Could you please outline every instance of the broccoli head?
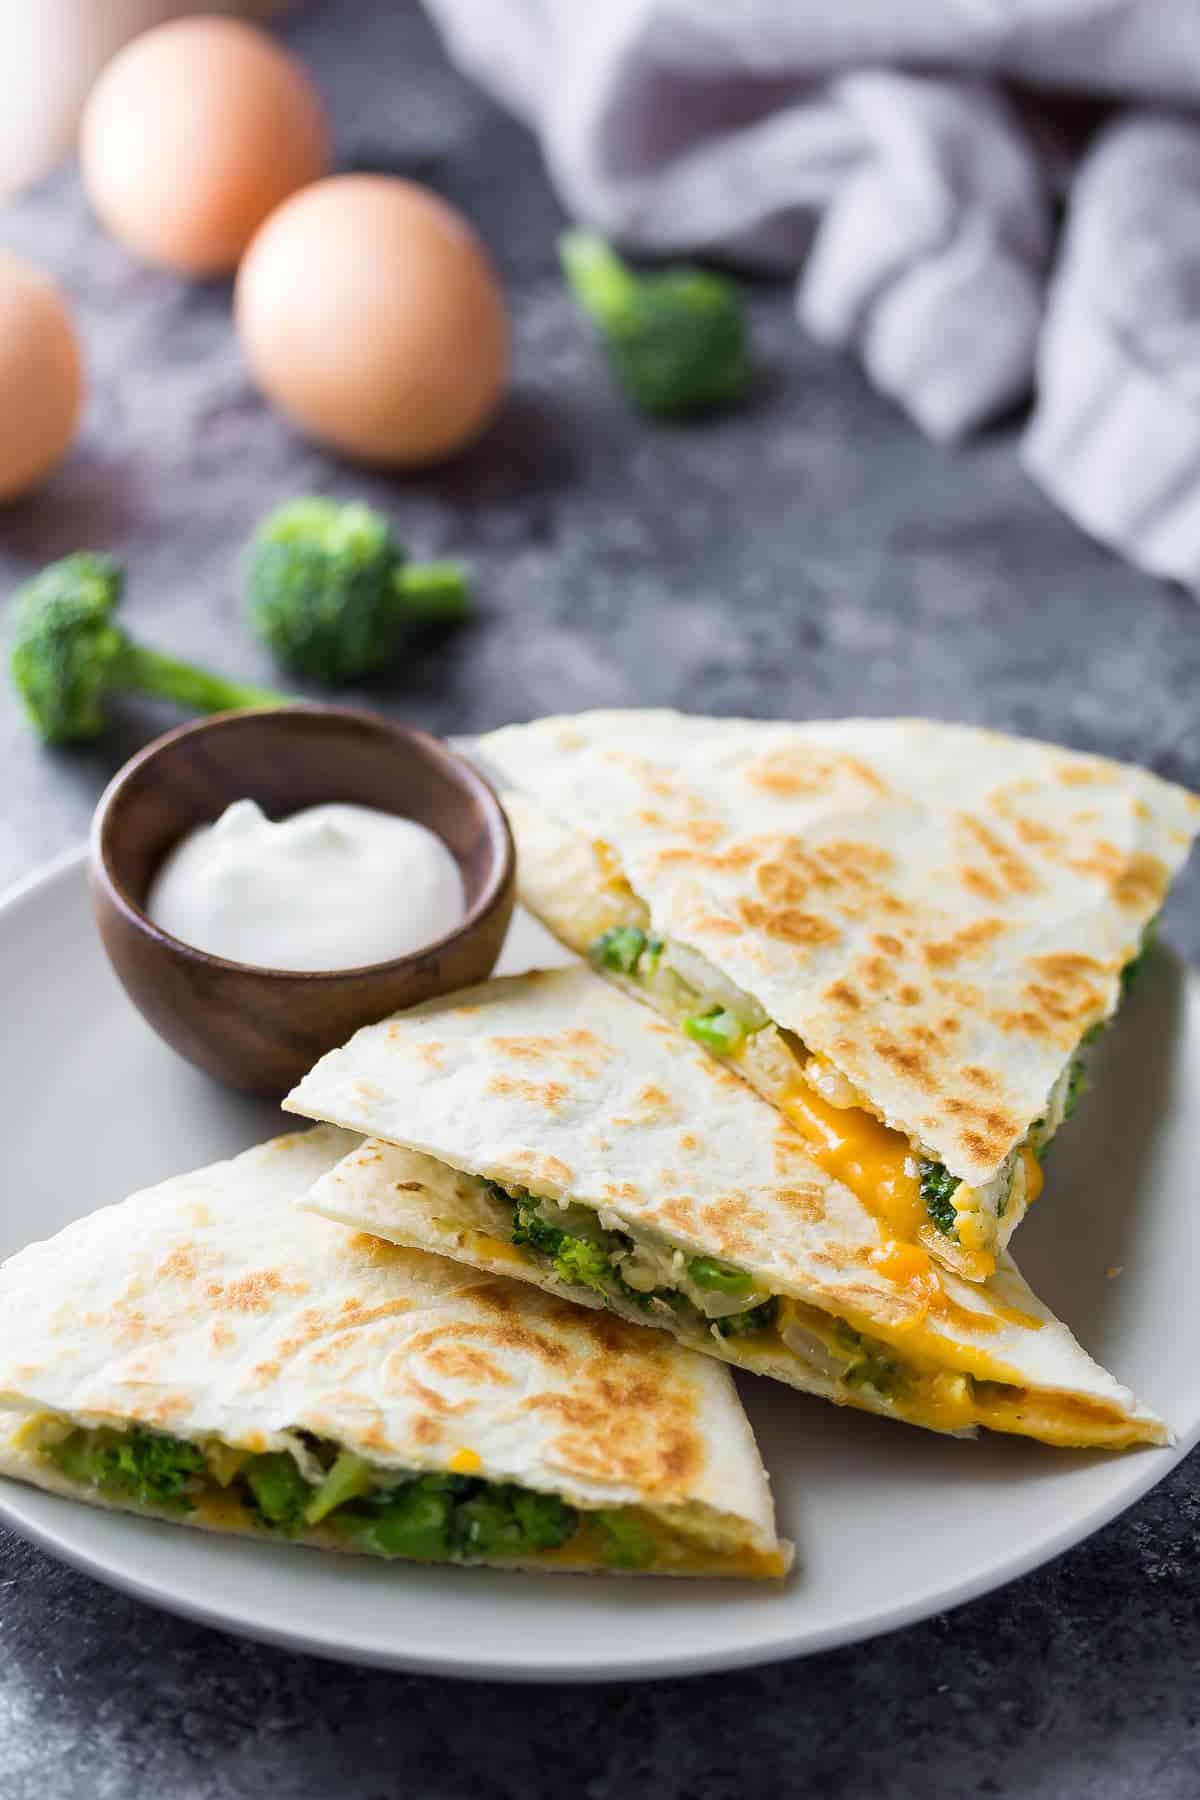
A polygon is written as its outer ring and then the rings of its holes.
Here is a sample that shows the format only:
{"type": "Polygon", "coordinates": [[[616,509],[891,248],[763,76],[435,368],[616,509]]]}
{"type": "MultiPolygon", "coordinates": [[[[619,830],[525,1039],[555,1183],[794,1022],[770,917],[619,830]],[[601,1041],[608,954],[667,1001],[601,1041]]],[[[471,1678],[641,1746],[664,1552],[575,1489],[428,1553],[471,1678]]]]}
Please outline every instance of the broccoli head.
{"type": "Polygon", "coordinates": [[[12,680],[32,726],[46,742],[55,744],[97,738],[104,728],[106,699],[115,690],[137,690],[172,700],[202,712],[284,705],[290,697],[227,680],[135,644],[114,620],[124,589],[121,567],[109,556],[81,551],[49,566],[16,594],[13,608],[10,665],[12,680]]]}
{"type": "Polygon", "coordinates": [[[66,1478],[116,1502],[181,1512],[190,1510],[189,1490],[206,1465],[203,1451],[184,1440],[136,1427],[124,1431],[106,1426],[93,1429],[78,1428],[47,1452],[66,1478]]]}
{"type": "Polygon", "coordinates": [[[960,1184],[959,1179],[952,1176],[942,1163],[923,1158],[919,1164],[920,1192],[931,1220],[943,1234],[949,1235],[955,1230],[957,1223],[957,1210],[953,1204],[952,1196],[960,1184]]]}
{"type": "Polygon", "coordinates": [[[411,565],[384,516],[361,503],[342,505],[323,497],[296,500],[277,509],[262,522],[244,555],[242,576],[250,626],[281,664],[301,674],[330,685],[351,681],[384,667],[395,657],[403,626],[416,621],[461,618],[468,606],[468,583],[462,565],[452,562],[411,565]]]}
{"type": "Polygon", "coordinates": [[[334,1513],[332,1525],[366,1553],[422,1560],[520,1558],[541,1550],[556,1548],[573,1535],[579,1521],[576,1510],[556,1496],[539,1493],[508,1483],[494,1484],[469,1478],[425,1474],[334,1513]]]}
{"type": "Polygon", "coordinates": [[[584,232],[568,232],[560,241],[560,254],[568,282],[582,307],[600,331],[615,367],[636,404],[648,414],[677,417],[725,408],[742,398],[750,382],[747,331],[739,295],[733,282],[695,268],[678,268],[645,277],[636,275],[603,240],[584,232]]]}

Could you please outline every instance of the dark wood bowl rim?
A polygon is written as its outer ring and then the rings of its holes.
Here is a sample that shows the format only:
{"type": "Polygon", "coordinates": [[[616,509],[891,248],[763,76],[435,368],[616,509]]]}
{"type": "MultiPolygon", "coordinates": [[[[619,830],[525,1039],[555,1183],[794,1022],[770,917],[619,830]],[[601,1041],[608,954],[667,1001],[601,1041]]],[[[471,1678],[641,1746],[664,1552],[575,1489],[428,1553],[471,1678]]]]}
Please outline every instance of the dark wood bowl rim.
{"type": "Polygon", "coordinates": [[[283,707],[228,711],[182,725],[158,737],[128,760],[109,781],[97,804],[90,831],[90,867],[101,877],[107,896],[129,923],[164,948],[177,952],[201,966],[246,975],[310,984],[330,983],[369,976],[401,975],[415,970],[426,959],[470,935],[485,919],[503,895],[515,867],[515,851],[507,816],[490,782],[470,763],[441,740],[417,728],[406,726],[365,709],[315,703],[299,703],[283,707]],[[383,962],[326,970],[290,970],[232,960],[198,949],[160,927],[128,896],[115,874],[110,857],[109,821],[112,804],[128,781],[182,738],[218,731],[236,721],[283,716],[343,720],[391,740],[394,749],[411,752],[414,747],[439,763],[459,787],[470,792],[487,816],[502,846],[479,895],[457,927],[417,950],[383,962]]]}

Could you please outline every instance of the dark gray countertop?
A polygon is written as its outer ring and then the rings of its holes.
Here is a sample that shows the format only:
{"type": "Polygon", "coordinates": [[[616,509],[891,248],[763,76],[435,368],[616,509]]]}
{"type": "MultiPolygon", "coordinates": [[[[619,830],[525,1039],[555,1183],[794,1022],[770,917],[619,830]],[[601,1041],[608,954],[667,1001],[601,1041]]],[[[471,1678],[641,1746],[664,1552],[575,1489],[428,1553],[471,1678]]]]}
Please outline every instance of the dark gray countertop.
{"type": "MultiPolygon", "coordinates": [[[[1079,537],[1021,476],[1010,431],[956,453],[928,446],[848,366],[803,342],[785,292],[760,290],[753,304],[763,377],[754,405],[739,418],[685,433],[634,421],[562,293],[552,253],[558,215],[530,141],[451,72],[420,14],[400,0],[328,0],[292,28],[334,102],[342,166],[390,168],[432,183],[474,216],[506,278],[516,314],[517,382],[506,413],[483,444],[451,469],[395,482],[349,471],[298,440],[254,397],[240,364],[222,283],[193,289],[138,269],[91,224],[71,173],[0,212],[0,239],[53,268],[79,303],[94,380],[81,450],[41,495],[0,514],[0,592],[44,559],[88,543],[127,558],[131,623],[160,645],[265,679],[271,673],[239,628],[230,575],[233,553],[266,506],[302,489],[363,495],[386,506],[419,554],[462,549],[478,567],[480,621],[450,641],[422,645],[371,702],[437,731],[466,731],[545,711],[644,702],[771,715],[919,712],[974,719],[1140,760],[1200,786],[1200,612],[1187,596],[1145,580],[1079,537]]],[[[1129,1515],[1047,1569],[950,1615],[857,1649],[736,1676],[626,1688],[510,1690],[355,1672],[227,1639],[108,1593],[0,1531],[0,1800],[385,1796],[407,1792],[438,1800],[563,1795],[709,1800],[753,1794],[1186,1800],[1200,1792],[1200,1585],[1195,1556],[1200,1483],[1194,1458],[1129,1515]]],[[[51,756],[32,745],[7,696],[0,698],[0,886],[81,837],[103,779],[169,715],[129,706],[101,750],[51,756]]],[[[1200,951],[1200,871],[1172,900],[1168,934],[1194,959],[1200,951]]]]}

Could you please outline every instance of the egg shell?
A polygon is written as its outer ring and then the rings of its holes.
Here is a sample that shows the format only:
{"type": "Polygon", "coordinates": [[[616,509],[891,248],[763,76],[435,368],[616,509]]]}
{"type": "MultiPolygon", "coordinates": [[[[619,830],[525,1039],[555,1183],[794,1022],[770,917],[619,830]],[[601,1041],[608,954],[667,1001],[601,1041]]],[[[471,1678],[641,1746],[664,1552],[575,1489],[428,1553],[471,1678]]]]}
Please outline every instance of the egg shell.
{"type": "Polygon", "coordinates": [[[349,174],[328,179],[289,199],[261,228],[239,269],[234,306],[242,344],[254,376],[268,397],[304,432],[356,459],[385,466],[416,466],[441,461],[476,438],[495,412],[504,391],[509,361],[507,309],[500,286],[476,234],[458,212],[424,188],[398,178],[349,174]]]}
{"type": "Polygon", "coordinates": [[[39,270],[14,256],[0,251],[0,500],[11,500],[36,484],[63,458],[73,440],[85,399],[85,379],[82,352],[68,305],[54,283],[39,270]]]}
{"type": "Polygon", "coordinates": [[[113,235],[144,260],[185,274],[210,275],[232,271],[262,221],[287,197],[325,172],[329,161],[329,134],[322,102],[305,69],[264,31],[239,21],[214,16],[176,20],[144,33],[119,53],[103,72],[87,103],[81,129],[80,152],[84,183],[95,210],[113,235]]]}

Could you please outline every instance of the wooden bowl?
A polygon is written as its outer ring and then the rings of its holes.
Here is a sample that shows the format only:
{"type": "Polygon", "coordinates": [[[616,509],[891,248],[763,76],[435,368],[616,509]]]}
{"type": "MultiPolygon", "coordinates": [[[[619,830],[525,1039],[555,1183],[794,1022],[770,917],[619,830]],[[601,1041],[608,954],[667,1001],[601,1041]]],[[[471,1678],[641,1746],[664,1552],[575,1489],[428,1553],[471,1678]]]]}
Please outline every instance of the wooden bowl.
{"type": "Polygon", "coordinates": [[[365,712],[333,706],[301,705],[278,710],[223,714],[174,730],[149,745],[119,770],[99,802],[91,835],[90,881],[96,917],[107,953],[127,993],[154,1029],[181,1055],[235,1089],[271,1098],[283,1097],[322,1054],[342,1043],[359,1027],[401,1009],[487,979],[504,942],[515,897],[515,855],[506,816],[487,780],[445,745],[423,733],[365,712]],[[233,800],[249,797],[276,820],[322,802],[358,803],[416,820],[441,836],[459,864],[467,897],[467,916],[454,930],[422,950],[366,967],[326,972],[295,972],[249,966],[196,950],[154,924],[143,909],[150,885],[167,852],[193,826],[214,821],[233,800]]]}

